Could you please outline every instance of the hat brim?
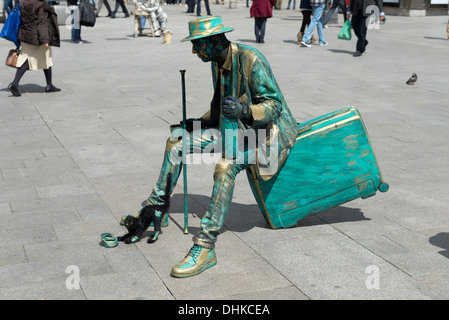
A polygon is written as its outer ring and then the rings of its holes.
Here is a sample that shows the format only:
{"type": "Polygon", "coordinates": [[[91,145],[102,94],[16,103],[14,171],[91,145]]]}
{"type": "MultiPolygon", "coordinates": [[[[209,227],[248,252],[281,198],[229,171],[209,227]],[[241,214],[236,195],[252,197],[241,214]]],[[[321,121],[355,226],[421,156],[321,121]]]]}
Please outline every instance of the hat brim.
{"type": "Polygon", "coordinates": [[[230,32],[234,30],[234,28],[226,28],[224,27],[219,30],[211,33],[209,33],[197,34],[193,36],[189,36],[179,41],[183,42],[193,40],[207,37],[219,34],[230,32]]]}

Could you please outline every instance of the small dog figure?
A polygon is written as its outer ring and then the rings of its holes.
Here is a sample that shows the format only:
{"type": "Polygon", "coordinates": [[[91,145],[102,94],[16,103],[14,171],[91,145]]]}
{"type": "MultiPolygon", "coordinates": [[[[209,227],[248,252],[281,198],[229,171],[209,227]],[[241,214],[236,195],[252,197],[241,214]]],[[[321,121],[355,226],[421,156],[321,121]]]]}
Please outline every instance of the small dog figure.
{"type": "Polygon", "coordinates": [[[126,215],[121,218],[120,225],[124,226],[128,230],[127,234],[117,237],[118,241],[122,241],[126,244],[134,243],[140,240],[143,234],[148,228],[153,221],[155,234],[147,240],[148,243],[153,243],[157,241],[161,228],[161,221],[167,212],[169,207],[169,200],[170,196],[168,193],[171,182],[171,177],[168,177],[166,195],[164,201],[164,205],[147,205],[141,209],[139,216],[130,215],[126,215]]]}

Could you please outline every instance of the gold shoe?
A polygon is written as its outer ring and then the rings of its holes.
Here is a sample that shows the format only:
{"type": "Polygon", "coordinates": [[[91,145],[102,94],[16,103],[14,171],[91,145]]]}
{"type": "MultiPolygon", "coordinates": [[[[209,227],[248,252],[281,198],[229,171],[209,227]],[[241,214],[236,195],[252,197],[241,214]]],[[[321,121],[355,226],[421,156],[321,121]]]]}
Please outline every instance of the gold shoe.
{"type": "Polygon", "coordinates": [[[318,40],[313,34],[310,41],[310,43],[313,43],[317,41],[318,40]]]}
{"type": "Polygon", "coordinates": [[[170,275],[177,278],[182,278],[194,276],[200,273],[213,266],[217,263],[216,255],[214,249],[210,249],[202,247],[198,245],[194,245],[184,259],[172,268],[170,275]]]}

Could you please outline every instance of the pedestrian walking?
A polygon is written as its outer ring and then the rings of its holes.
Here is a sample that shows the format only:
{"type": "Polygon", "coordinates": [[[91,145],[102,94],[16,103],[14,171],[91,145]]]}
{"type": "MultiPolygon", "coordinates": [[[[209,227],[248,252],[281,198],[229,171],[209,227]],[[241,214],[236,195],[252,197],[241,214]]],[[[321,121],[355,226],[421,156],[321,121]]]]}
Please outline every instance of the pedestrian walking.
{"type": "MultiPolygon", "coordinates": [[[[303,17],[302,22],[300,29],[300,30],[297,35],[297,43],[301,45],[302,38],[304,35],[306,29],[310,23],[311,22],[312,8],[311,3],[310,5],[310,0],[301,0],[300,5],[300,10],[303,17]]],[[[313,33],[310,42],[311,43],[315,42],[317,40],[313,33]]]]}
{"type": "Polygon", "coordinates": [[[46,83],[45,91],[47,93],[60,91],[60,89],[55,87],[52,83],[52,69],[53,63],[51,46],[60,47],[60,40],[57,16],[53,8],[44,0],[22,0],[21,9],[20,8],[21,23],[18,34],[18,39],[21,43],[20,52],[16,66],[18,68],[13,81],[8,87],[11,92],[14,96],[21,96],[19,88],[19,82],[27,70],[43,70],[45,75],[46,83]]]}
{"type": "MultiPolygon", "coordinates": [[[[366,39],[367,31],[367,18],[373,13],[369,10],[366,12],[369,5],[367,0],[350,0],[348,9],[347,18],[350,19],[352,14],[352,24],[354,32],[358,39],[356,45],[356,52],[352,55],[355,57],[363,56],[362,55],[365,51],[368,44],[368,40],[366,39]]],[[[378,11],[380,14],[379,18],[382,22],[385,18],[385,14],[383,10],[382,0],[375,0],[375,4],[379,9],[378,11]]]]}
{"type": "Polygon", "coordinates": [[[311,40],[314,28],[317,27],[318,34],[319,40],[319,45],[322,46],[329,44],[324,40],[323,26],[321,20],[325,5],[325,0],[311,0],[310,3],[312,7],[312,18],[310,23],[307,28],[303,37],[302,36],[301,45],[304,47],[311,47],[311,40]]]}
{"type": "Polygon", "coordinates": [[[250,9],[250,16],[255,19],[255,26],[254,28],[256,40],[257,43],[264,43],[264,39],[267,19],[272,17],[272,9],[275,4],[275,0],[252,0],[252,5],[250,9]]]}
{"type": "Polygon", "coordinates": [[[81,38],[81,26],[79,22],[80,21],[79,8],[79,1],[77,0],[67,0],[67,5],[71,13],[71,42],[74,43],[79,44],[84,42],[81,38]]]}
{"type": "MultiPolygon", "coordinates": [[[[197,16],[201,16],[201,0],[197,0],[197,6],[196,10],[197,12],[197,16]]],[[[204,0],[205,7],[207,12],[207,16],[208,14],[210,17],[211,13],[209,4],[209,0],[204,0]]]]}

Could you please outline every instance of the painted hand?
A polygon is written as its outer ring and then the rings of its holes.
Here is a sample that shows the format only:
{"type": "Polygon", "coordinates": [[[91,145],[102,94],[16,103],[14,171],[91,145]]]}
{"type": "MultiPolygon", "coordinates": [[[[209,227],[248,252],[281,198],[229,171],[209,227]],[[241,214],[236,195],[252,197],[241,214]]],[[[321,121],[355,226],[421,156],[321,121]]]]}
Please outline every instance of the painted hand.
{"type": "Polygon", "coordinates": [[[243,119],[241,120],[249,119],[251,115],[251,111],[250,106],[246,104],[241,102],[236,98],[231,96],[228,96],[224,98],[224,99],[222,107],[222,111],[224,116],[229,119],[243,119]]]}

